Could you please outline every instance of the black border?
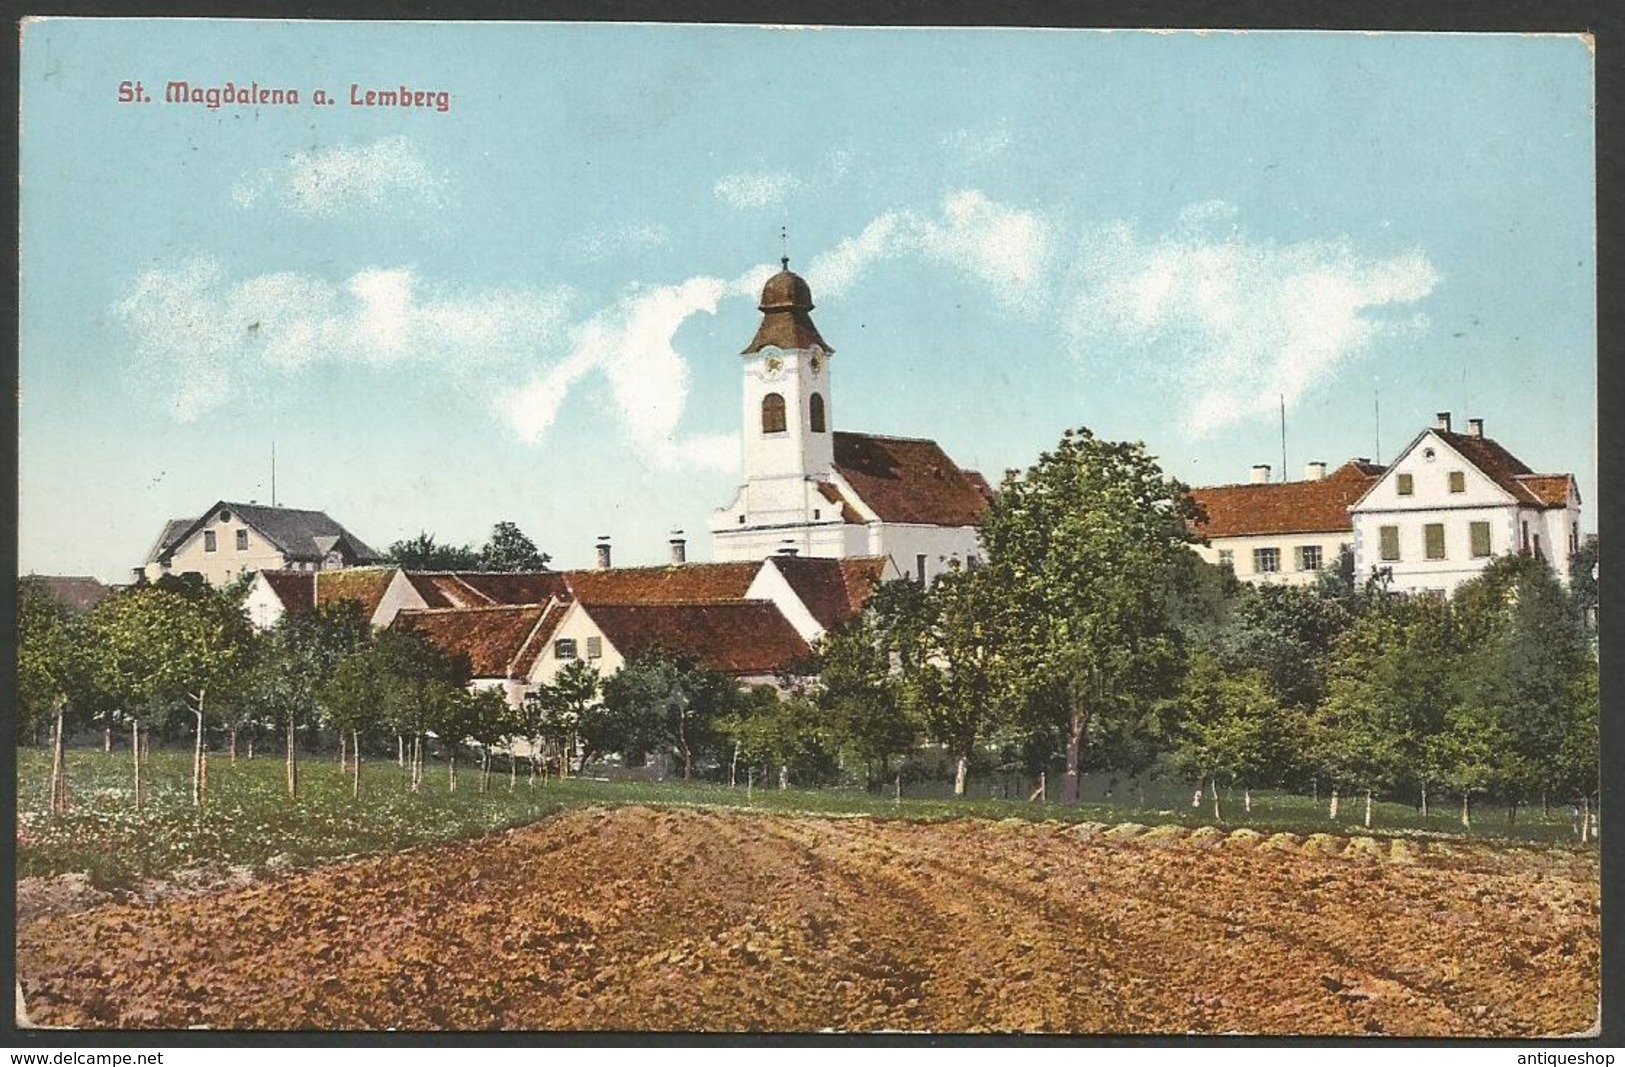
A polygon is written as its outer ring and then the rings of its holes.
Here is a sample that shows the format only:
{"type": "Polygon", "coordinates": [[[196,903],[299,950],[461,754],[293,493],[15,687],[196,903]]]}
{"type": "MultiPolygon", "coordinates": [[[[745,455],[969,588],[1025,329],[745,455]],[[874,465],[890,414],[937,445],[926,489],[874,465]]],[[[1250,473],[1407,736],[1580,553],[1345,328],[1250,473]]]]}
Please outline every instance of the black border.
{"type": "MultiPolygon", "coordinates": [[[[1585,33],[1593,36],[1596,78],[1598,302],[1598,500],[1593,503],[1604,548],[1611,550],[1621,523],[1621,496],[1602,493],[1622,471],[1625,368],[1619,361],[1625,330],[1619,295],[1625,288],[1625,238],[1621,231],[1621,89],[1625,82],[1625,5],[1599,0],[1438,0],[1405,8],[1377,0],[1245,0],[1239,4],[1205,0],[1081,0],[1017,0],[996,5],[955,0],[934,4],[913,0],[805,0],[794,5],[712,0],[676,4],[654,0],[562,0],[548,4],[511,0],[279,2],[275,0],[88,0],[6,1],[14,29],[27,16],[240,18],[386,21],[405,20],[638,22],[870,26],[1123,28],[1585,33]]],[[[1420,1047],[1525,1048],[1537,1041],[1439,1039],[1129,1036],[524,1033],[486,1034],[170,1031],[18,1031],[10,1014],[0,1013],[0,1046],[54,1048],[422,1047],[699,1047],[740,1046],[910,1048],[945,1046],[1041,1048],[1110,1047],[1360,1047],[1374,1051],[1420,1047]]],[[[1625,1045],[1625,918],[1625,849],[1610,836],[1602,856],[1603,1003],[1598,1037],[1537,1044],[1558,1052],[1625,1045]]],[[[1602,671],[1602,809],[1625,813],[1625,689],[1619,672],[1605,656],[1602,671]]],[[[18,407],[10,401],[0,406],[0,557],[17,573],[18,407]]],[[[0,723],[15,724],[15,580],[0,581],[0,723]]],[[[21,258],[14,260],[0,377],[7,398],[19,397],[17,287],[21,258]]],[[[1624,639],[1625,584],[1607,570],[1602,576],[1601,647],[1612,650],[1624,639]]],[[[14,172],[20,159],[19,46],[5,54],[5,93],[18,119],[4,147],[14,172]]],[[[0,737],[0,814],[15,825],[16,746],[0,737]]],[[[0,947],[0,989],[15,972],[14,919],[0,947]]],[[[15,878],[0,877],[0,915],[15,917],[15,878]]],[[[20,194],[14,182],[8,194],[11,243],[17,248],[20,194]]],[[[0,833],[0,863],[14,871],[14,834],[0,833]]]]}

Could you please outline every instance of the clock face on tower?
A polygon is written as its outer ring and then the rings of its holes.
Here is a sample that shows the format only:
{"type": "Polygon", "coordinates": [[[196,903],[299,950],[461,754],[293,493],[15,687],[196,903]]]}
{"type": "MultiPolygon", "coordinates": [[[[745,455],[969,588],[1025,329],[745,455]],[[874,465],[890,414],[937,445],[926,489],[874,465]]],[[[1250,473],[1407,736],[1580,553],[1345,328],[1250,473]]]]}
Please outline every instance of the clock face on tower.
{"type": "Polygon", "coordinates": [[[777,378],[782,372],[784,364],[783,359],[777,356],[768,356],[764,361],[764,370],[768,378],[777,378]]]}
{"type": "Polygon", "coordinates": [[[820,372],[823,365],[822,357],[816,353],[811,357],[810,364],[810,368],[813,375],[817,376],[820,372]]]}

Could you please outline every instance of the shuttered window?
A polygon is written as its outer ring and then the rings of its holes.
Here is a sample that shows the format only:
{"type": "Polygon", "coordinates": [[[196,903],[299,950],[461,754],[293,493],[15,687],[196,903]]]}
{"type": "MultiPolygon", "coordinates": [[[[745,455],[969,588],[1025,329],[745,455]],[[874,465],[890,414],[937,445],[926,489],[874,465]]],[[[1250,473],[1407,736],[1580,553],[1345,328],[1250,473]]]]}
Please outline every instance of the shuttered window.
{"type": "Polygon", "coordinates": [[[1431,523],[1424,526],[1425,543],[1425,557],[1430,560],[1441,560],[1445,558],[1445,541],[1443,524],[1431,523]]]}
{"type": "Polygon", "coordinates": [[[786,428],[786,405],[783,395],[776,393],[770,393],[764,397],[761,405],[762,421],[762,430],[763,434],[785,432],[786,428]]]}
{"type": "Polygon", "coordinates": [[[1400,496],[1410,496],[1414,494],[1414,480],[1413,475],[1406,473],[1402,473],[1397,476],[1397,491],[1400,496]]]}
{"type": "Polygon", "coordinates": [[[1448,476],[1449,492],[1453,494],[1465,493],[1465,476],[1463,471],[1451,471],[1448,476]]]}
{"type": "Polygon", "coordinates": [[[1400,560],[1399,531],[1398,526],[1383,526],[1379,528],[1380,550],[1380,558],[1384,561],[1396,561],[1400,560]]]}
{"type": "Polygon", "coordinates": [[[1491,555],[1491,538],[1490,523],[1486,521],[1475,521],[1470,523],[1470,531],[1471,553],[1474,558],[1484,558],[1491,555]]]}

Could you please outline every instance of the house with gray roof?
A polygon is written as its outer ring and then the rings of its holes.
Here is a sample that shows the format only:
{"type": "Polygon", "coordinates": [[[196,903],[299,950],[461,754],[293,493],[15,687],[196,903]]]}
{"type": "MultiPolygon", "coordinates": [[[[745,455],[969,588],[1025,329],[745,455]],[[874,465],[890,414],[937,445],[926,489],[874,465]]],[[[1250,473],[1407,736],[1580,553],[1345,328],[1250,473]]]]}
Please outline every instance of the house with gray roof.
{"type": "Polygon", "coordinates": [[[310,571],[334,570],[380,562],[379,554],[323,511],[224,501],[219,501],[197,518],[169,520],[137,573],[152,581],[165,574],[197,573],[212,585],[224,585],[246,574],[264,570],[310,571]]]}

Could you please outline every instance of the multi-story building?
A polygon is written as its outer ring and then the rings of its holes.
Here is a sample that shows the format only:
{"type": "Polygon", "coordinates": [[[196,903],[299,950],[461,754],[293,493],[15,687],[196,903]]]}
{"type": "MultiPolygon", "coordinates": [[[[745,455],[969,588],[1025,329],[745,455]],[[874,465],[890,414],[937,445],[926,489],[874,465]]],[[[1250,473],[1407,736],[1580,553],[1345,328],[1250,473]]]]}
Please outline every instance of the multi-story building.
{"type": "Polygon", "coordinates": [[[214,586],[224,585],[247,573],[268,570],[331,570],[377,562],[382,557],[322,511],[219,501],[195,519],[176,519],[168,522],[141,567],[136,568],[137,577],[153,581],[164,574],[197,573],[214,586]]]}
{"type": "Polygon", "coordinates": [[[1271,466],[1255,465],[1250,483],[1194,488],[1190,493],[1204,512],[1194,530],[1207,540],[1196,548],[1208,562],[1230,566],[1238,578],[1257,583],[1311,585],[1323,570],[1337,567],[1342,552],[1352,549],[1355,534],[1348,507],[1378,481],[1383,469],[1363,458],[1351,460],[1328,474],[1325,462],[1310,462],[1303,481],[1271,482],[1271,466]]]}
{"type": "Polygon", "coordinates": [[[841,558],[885,556],[901,574],[926,582],[953,565],[975,566],[979,552],[977,526],[993,494],[980,474],[959,468],[935,441],[837,431],[831,388],[834,352],[809,318],[814,305],[808,283],[788,269],[787,258],[781,271],[767,281],[758,307],[764,316],[752,342],[743,352],[743,455],[746,480],[731,504],[714,512],[711,525],[714,558],[719,561],[758,560],[788,551],[804,556],[841,558]]]}
{"type": "Polygon", "coordinates": [[[1572,473],[1537,474],[1495,440],[1484,435],[1483,419],[1470,419],[1466,434],[1452,431],[1450,412],[1440,412],[1435,426],[1421,433],[1351,507],[1356,565],[1363,575],[1375,567],[1391,571],[1393,589],[1447,595],[1476,575],[1493,557],[1516,552],[1547,560],[1561,580],[1568,581],[1569,561],[1580,546],[1580,495],[1572,473]]]}

